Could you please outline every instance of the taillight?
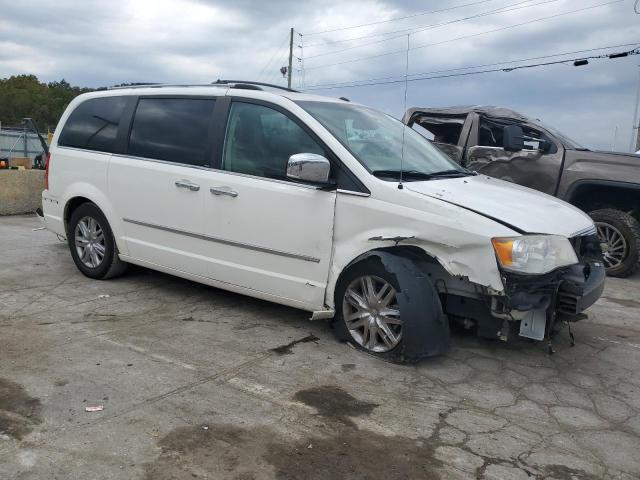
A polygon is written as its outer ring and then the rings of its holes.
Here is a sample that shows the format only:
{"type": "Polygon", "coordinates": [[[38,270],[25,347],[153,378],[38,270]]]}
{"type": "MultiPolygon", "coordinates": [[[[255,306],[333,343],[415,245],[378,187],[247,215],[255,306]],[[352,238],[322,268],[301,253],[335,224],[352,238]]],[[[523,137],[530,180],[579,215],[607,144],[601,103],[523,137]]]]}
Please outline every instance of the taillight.
{"type": "Polygon", "coordinates": [[[46,158],[45,165],[44,185],[44,189],[47,190],[49,189],[49,184],[48,180],[49,172],[51,157],[51,152],[49,151],[46,158]]]}

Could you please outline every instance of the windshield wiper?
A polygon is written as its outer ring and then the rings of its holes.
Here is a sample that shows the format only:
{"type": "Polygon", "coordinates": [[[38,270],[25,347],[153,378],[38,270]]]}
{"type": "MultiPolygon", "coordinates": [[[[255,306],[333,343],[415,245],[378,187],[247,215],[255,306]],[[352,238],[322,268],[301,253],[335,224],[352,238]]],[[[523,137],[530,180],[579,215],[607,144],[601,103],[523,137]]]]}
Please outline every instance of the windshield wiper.
{"type": "Polygon", "coordinates": [[[446,170],[438,172],[434,172],[430,174],[432,178],[443,177],[458,177],[465,176],[476,175],[476,173],[465,169],[466,170],[454,169],[449,169],[451,170],[446,170]]]}
{"type": "MultiPolygon", "coordinates": [[[[453,169],[430,173],[411,170],[402,170],[402,178],[407,181],[418,180],[428,180],[438,178],[453,178],[465,176],[476,175],[476,173],[465,169],[465,170],[453,169]]],[[[401,171],[399,170],[375,170],[371,173],[377,177],[391,177],[399,180],[401,171]]]]}
{"type": "Polygon", "coordinates": [[[433,178],[431,174],[412,170],[403,170],[402,172],[399,170],[375,170],[371,172],[374,176],[379,177],[392,177],[399,180],[401,172],[404,179],[428,179],[433,178]]]}

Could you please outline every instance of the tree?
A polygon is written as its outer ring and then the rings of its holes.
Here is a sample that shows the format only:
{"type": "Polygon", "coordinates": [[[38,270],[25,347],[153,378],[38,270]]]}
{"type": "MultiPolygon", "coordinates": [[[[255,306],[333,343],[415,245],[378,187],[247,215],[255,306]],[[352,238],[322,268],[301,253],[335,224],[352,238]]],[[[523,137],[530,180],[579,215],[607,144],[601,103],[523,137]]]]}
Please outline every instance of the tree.
{"type": "Polygon", "coordinates": [[[91,91],[93,89],[71,86],[65,79],[47,84],[39,81],[35,75],[18,75],[0,80],[0,122],[7,126],[20,126],[24,117],[30,117],[34,119],[42,131],[53,130],[67,105],[79,94],[91,91]]]}

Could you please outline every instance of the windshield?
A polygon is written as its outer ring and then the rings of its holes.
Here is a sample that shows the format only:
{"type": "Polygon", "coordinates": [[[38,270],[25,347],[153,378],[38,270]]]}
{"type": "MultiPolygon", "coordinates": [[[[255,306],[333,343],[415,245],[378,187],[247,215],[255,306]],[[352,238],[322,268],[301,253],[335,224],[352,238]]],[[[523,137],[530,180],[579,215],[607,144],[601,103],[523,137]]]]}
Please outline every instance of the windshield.
{"type": "Polygon", "coordinates": [[[547,125],[537,122],[538,124],[560,140],[566,148],[570,149],[581,150],[585,150],[587,149],[556,129],[547,125]]]}
{"type": "Polygon", "coordinates": [[[468,171],[449,158],[420,134],[384,113],[365,107],[340,103],[304,101],[297,103],[314,117],[348,149],[361,164],[373,174],[387,180],[398,179],[401,166],[403,135],[404,129],[404,156],[402,167],[404,178],[408,181],[425,179],[439,174],[468,175],[468,171]]]}

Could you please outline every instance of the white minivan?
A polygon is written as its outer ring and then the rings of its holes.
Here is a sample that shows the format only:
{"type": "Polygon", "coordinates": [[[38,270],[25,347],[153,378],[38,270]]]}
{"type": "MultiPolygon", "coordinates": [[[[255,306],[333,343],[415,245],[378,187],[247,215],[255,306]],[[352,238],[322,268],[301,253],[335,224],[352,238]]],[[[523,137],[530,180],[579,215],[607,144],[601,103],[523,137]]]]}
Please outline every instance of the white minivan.
{"type": "Polygon", "coordinates": [[[54,134],[47,165],[43,205],[46,228],[67,239],[77,269],[90,278],[105,279],[121,274],[130,263],[312,312],[311,319],[331,319],[338,337],[372,353],[402,361],[444,353],[449,347],[449,322],[456,322],[482,336],[503,339],[518,335],[539,340],[548,339],[557,325],[586,317],[582,312],[599,298],[605,282],[599,241],[592,221],[583,212],[553,197],[469,171],[456,164],[415,131],[382,112],[344,100],[315,96],[253,82],[222,81],[212,85],[157,85],[111,89],[80,95],[67,107],[54,134]]]}

